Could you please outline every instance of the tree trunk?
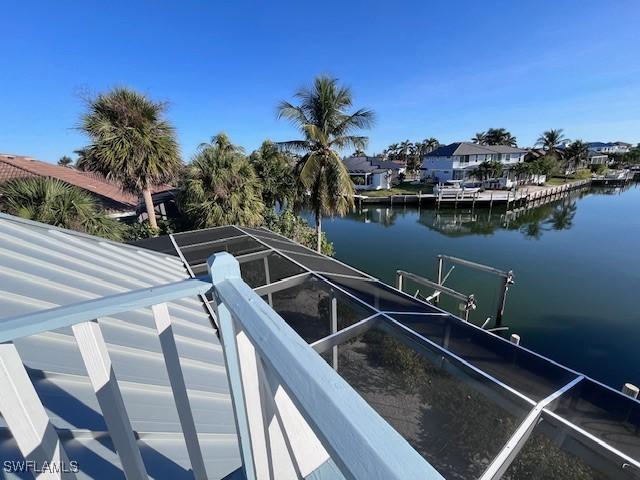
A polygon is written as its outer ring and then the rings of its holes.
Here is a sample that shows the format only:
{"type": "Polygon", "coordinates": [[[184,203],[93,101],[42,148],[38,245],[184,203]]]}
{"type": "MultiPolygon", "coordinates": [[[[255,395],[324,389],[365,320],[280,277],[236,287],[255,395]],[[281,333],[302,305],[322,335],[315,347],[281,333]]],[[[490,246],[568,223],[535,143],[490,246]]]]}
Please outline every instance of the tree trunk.
{"type": "Polygon", "coordinates": [[[315,220],[316,218],[316,224],[317,246],[317,252],[321,254],[321,232],[322,234],[321,227],[321,215],[319,211],[316,211],[315,220]]]}
{"type": "Polygon", "coordinates": [[[154,207],[152,197],[151,191],[149,187],[143,189],[143,196],[150,225],[153,229],[158,229],[154,207]]]}

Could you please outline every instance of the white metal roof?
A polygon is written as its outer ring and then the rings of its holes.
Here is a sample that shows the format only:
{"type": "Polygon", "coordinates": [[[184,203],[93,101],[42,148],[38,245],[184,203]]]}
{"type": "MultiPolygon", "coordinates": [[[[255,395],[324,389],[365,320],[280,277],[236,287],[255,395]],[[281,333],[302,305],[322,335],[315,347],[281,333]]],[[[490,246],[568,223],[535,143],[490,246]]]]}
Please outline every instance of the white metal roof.
{"type": "MultiPolygon", "coordinates": [[[[13,316],[189,278],[182,262],[177,258],[0,214],[0,321],[13,316]]],[[[136,433],[147,471],[152,478],[192,478],[189,461],[154,322],[149,308],[99,320],[133,428],[136,433]]],[[[19,339],[15,343],[40,397],[70,457],[79,462],[80,478],[124,478],[76,343],[70,329],[62,329],[19,339]]],[[[200,298],[191,298],[169,304],[180,359],[209,478],[220,479],[238,469],[241,463],[221,346],[200,298]]],[[[5,422],[0,417],[0,459],[19,460],[21,456],[5,422]]]]}

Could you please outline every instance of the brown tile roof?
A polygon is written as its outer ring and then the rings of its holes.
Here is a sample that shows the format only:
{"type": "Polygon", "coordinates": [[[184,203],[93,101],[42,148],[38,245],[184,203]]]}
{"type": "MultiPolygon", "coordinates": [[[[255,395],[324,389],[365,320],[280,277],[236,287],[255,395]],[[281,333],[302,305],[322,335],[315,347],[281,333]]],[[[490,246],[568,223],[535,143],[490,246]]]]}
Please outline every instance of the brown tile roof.
{"type": "MultiPolygon", "coordinates": [[[[124,191],[118,182],[108,180],[99,174],[91,172],[83,172],[73,168],[56,165],[36,160],[25,156],[0,154],[0,183],[16,178],[35,176],[42,176],[56,178],[67,183],[88,191],[92,193],[104,201],[109,209],[127,210],[136,209],[139,202],[138,196],[124,191]]],[[[151,190],[155,193],[171,189],[169,185],[161,185],[151,190]]]]}

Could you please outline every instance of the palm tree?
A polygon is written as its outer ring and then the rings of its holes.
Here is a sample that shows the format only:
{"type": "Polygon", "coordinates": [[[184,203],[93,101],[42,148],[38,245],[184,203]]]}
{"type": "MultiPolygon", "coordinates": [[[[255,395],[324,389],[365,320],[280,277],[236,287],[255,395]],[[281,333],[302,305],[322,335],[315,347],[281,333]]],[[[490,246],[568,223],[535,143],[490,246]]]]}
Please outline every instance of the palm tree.
{"type": "Polygon", "coordinates": [[[70,157],[65,155],[59,159],[57,163],[61,166],[70,166],[73,162],[73,161],[70,157]]]}
{"type": "Polygon", "coordinates": [[[177,201],[181,210],[194,227],[200,228],[232,224],[251,226],[261,225],[263,218],[264,205],[262,201],[260,181],[248,159],[240,153],[219,148],[211,145],[199,150],[192,161],[185,169],[185,176],[180,185],[177,201]]]}
{"type": "Polygon", "coordinates": [[[122,240],[126,229],[125,225],[112,218],[108,217],[99,207],[95,199],[84,191],[59,180],[48,177],[30,177],[13,179],[0,186],[0,209],[10,214],[64,228],[71,229],[115,240],[122,240]]]}
{"type": "Polygon", "coordinates": [[[172,181],[182,165],[174,129],[163,117],[167,104],[154,101],[143,95],[127,88],[116,88],[107,93],[99,95],[88,104],[88,111],[82,118],[80,129],[89,136],[92,144],[80,150],[83,152],[80,163],[82,169],[99,172],[109,178],[121,182],[124,189],[133,193],[142,193],[150,225],[155,231],[157,223],[150,189],[155,185],[172,181]]]}
{"type": "Polygon", "coordinates": [[[560,146],[569,140],[564,136],[562,129],[552,129],[542,133],[542,134],[537,140],[536,145],[540,146],[549,154],[557,154],[560,146]]]}
{"type": "Polygon", "coordinates": [[[437,139],[432,137],[425,139],[421,142],[415,142],[415,154],[417,157],[418,169],[423,158],[428,154],[439,147],[439,143],[437,139]]]}
{"type": "Polygon", "coordinates": [[[435,138],[434,137],[430,137],[430,138],[423,140],[422,145],[424,146],[425,152],[425,153],[429,153],[438,148],[440,145],[439,141],[435,138]]]}
{"type": "Polygon", "coordinates": [[[490,179],[499,177],[503,171],[503,167],[502,163],[496,160],[491,160],[487,161],[484,161],[470,173],[477,178],[482,181],[490,179]]]}
{"type": "Polygon", "coordinates": [[[317,250],[321,251],[321,221],[323,215],[344,215],[353,204],[354,187],[347,170],[335,150],[352,147],[365,149],[368,137],[353,135],[356,130],[370,127],[373,123],[374,115],[372,111],[365,109],[358,109],[351,113],[347,111],[353,104],[352,94],[349,88],[338,85],[337,79],[325,76],[320,76],[315,79],[312,88],[303,88],[294,95],[300,102],[297,106],[283,100],[278,107],[278,117],[288,119],[299,128],[304,138],[300,140],[281,143],[283,147],[300,151],[305,153],[298,166],[299,178],[299,186],[304,202],[314,211],[317,240],[317,250]]]}
{"type": "Polygon", "coordinates": [[[399,160],[400,158],[406,167],[408,164],[410,155],[413,148],[413,143],[407,139],[399,144],[398,150],[398,154],[399,160]]]}
{"type": "Polygon", "coordinates": [[[520,180],[527,179],[533,172],[532,166],[532,162],[528,162],[524,161],[525,162],[520,162],[513,166],[512,170],[516,176],[520,180]]]}
{"type": "Polygon", "coordinates": [[[473,141],[471,142],[481,145],[485,145],[486,143],[486,132],[479,132],[475,134],[475,135],[471,140],[473,141]]]}
{"type": "Polygon", "coordinates": [[[293,168],[294,162],[290,155],[280,149],[277,145],[266,139],[259,149],[255,151],[250,155],[249,159],[262,185],[262,196],[264,203],[267,208],[275,209],[277,202],[283,207],[290,203],[293,198],[295,191],[295,180],[293,174],[293,168]]]}
{"type": "Polygon", "coordinates": [[[581,140],[575,140],[566,148],[565,153],[565,157],[571,164],[572,169],[578,169],[579,165],[588,160],[589,154],[589,147],[586,143],[581,140]]]}
{"type": "Polygon", "coordinates": [[[216,135],[212,136],[210,143],[202,143],[199,145],[199,149],[213,147],[224,153],[239,153],[244,154],[244,148],[240,146],[234,145],[230,140],[229,136],[225,132],[221,132],[216,135]]]}
{"type": "Polygon", "coordinates": [[[489,145],[500,145],[515,146],[517,145],[516,138],[509,132],[504,128],[490,128],[484,135],[484,144],[489,145]]]}
{"type": "Polygon", "coordinates": [[[399,147],[399,143],[395,143],[390,145],[383,152],[385,156],[389,161],[393,161],[398,159],[399,147]]]}
{"type": "Polygon", "coordinates": [[[364,150],[360,148],[356,148],[353,154],[352,153],[352,157],[365,157],[367,156],[365,151],[364,150]]]}

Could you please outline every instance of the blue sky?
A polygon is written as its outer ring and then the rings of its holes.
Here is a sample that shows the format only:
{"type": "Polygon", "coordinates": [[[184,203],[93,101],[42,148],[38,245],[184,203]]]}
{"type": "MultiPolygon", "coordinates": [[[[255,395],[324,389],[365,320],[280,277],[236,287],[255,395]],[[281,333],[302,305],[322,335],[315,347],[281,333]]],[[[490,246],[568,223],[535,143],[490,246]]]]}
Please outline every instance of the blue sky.
{"type": "Polygon", "coordinates": [[[353,89],[357,105],[375,109],[378,121],[371,131],[368,153],[380,152],[388,143],[434,136],[444,143],[471,138],[474,133],[492,127],[507,127],[523,146],[531,145],[543,129],[563,128],[570,139],[640,141],[640,3],[636,0],[505,1],[311,2],[194,2],[142,1],[80,2],[68,0],[33,2],[3,2],[0,59],[0,150],[52,161],[86,144],[86,139],[75,128],[84,108],[81,97],[123,84],[170,103],[168,117],[176,127],[183,154],[188,161],[197,145],[219,131],[226,131],[234,141],[251,151],[267,138],[277,141],[298,138],[295,130],[275,115],[276,104],[321,73],[333,74],[353,89]]]}

